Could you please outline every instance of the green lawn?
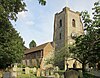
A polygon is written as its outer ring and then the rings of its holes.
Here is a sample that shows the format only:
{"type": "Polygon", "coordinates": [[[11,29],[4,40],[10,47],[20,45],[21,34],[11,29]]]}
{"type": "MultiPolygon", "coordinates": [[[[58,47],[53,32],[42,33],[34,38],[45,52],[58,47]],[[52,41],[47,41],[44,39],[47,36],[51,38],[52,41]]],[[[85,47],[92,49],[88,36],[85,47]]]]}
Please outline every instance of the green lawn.
{"type": "Polygon", "coordinates": [[[97,77],[93,75],[86,73],[85,73],[83,78],[100,78],[100,77],[97,77]]]}
{"type": "Polygon", "coordinates": [[[22,74],[16,78],[46,78],[44,77],[40,76],[42,77],[37,77],[34,75],[22,74]]]}

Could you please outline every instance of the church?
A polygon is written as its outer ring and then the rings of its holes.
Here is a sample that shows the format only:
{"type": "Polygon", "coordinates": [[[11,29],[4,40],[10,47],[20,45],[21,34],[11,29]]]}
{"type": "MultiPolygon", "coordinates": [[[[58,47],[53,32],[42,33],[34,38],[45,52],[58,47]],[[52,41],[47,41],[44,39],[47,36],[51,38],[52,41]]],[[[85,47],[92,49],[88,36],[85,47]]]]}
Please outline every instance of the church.
{"type": "MultiPolygon", "coordinates": [[[[43,59],[48,57],[52,56],[57,57],[55,56],[54,56],[54,52],[61,49],[62,48],[67,45],[70,45],[74,43],[75,41],[74,42],[74,37],[84,34],[84,32],[82,22],[80,17],[80,13],[76,11],[77,12],[75,12],[71,10],[69,9],[71,8],[66,7],[64,8],[63,8],[61,12],[55,14],[54,21],[54,31],[53,38],[53,42],[49,42],[44,44],[42,44],[39,46],[34,47],[30,49],[25,50],[25,56],[23,62],[25,65],[30,66],[35,66],[37,65],[36,58],[38,58],[40,60],[39,65],[40,63],[40,68],[42,69],[46,69],[45,65],[46,66],[44,63],[45,63],[43,59]]],[[[68,63],[70,63],[68,68],[73,68],[73,66],[72,66],[74,62],[77,62],[77,66],[75,66],[81,68],[81,64],[75,60],[74,59],[70,59],[72,60],[67,62],[68,63]]],[[[65,64],[65,69],[67,68],[66,65],[66,61],[65,64]]]]}

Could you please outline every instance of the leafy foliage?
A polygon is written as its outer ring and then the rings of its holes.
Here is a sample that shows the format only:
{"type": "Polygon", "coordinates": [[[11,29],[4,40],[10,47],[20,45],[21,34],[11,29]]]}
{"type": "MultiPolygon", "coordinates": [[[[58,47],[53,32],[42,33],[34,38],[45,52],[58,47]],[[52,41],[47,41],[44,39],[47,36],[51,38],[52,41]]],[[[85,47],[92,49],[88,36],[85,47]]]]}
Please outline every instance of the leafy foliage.
{"type": "MultiPolygon", "coordinates": [[[[8,20],[12,20],[16,21],[17,20],[17,16],[18,12],[26,11],[25,6],[26,8],[26,5],[23,0],[0,0],[0,68],[5,68],[9,66],[14,63],[19,62],[20,62],[23,56],[23,52],[24,48],[23,43],[24,45],[23,40],[19,35],[15,29],[13,27],[10,21],[8,20]]],[[[39,0],[39,2],[41,5],[45,5],[46,3],[47,2],[43,0],[39,0]]]]}
{"type": "Polygon", "coordinates": [[[25,11],[26,10],[25,7],[26,6],[24,2],[22,1],[24,0],[0,0],[0,20],[3,19],[8,19],[15,20],[15,22],[17,18],[16,14],[18,14],[18,12],[25,11]]]}
{"type": "Polygon", "coordinates": [[[32,40],[29,45],[30,48],[35,47],[36,47],[36,42],[33,40],[32,40]]]}
{"type": "Polygon", "coordinates": [[[70,55],[68,48],[68,46],[66,46],[62,48],[61,49],[54,52],[54,57],[52,57],[46,60],[47,62],[47,64],[51,64],[55,66],[58,66],[60,69],[64,69],[64,62],[65,58],[69,57],[70,55]]]}
{"type": "Polygon", "coordinates": [[[85,32],[85,34],[80,36],[75,39],[76,42],[75,43],[71,48],[70,46],[70,52],[72,52],[75,59],[76,59],[81,62],[83,66],[83,70],[85,70],[85,68],[84,68],[87,63],[93,63],[93,64],[97,63],[100,59],[100,51],[99,53],[100,49],[100,4],[99,6],[100,2],[96,2],[95,4],[94,2],[94,6],[93,11],[94,9],[93,15],[93,19],[91,19],[87,11],[82,12],[81,16],[82,16],[83,23],[85,32]]]}
{"type": "Polygon", "coordinates": [[[5,68],[11,65],[12,64],[18,62],[16,63],[20,62],[23,57],[23,51],[24,53],[23,49],[24,51],[24,45],[23,47],[24,43],[23,40],[19,35],[16,30],[12,27],[12,24],[8,21],[10,20],[2,20],[4,21],[0,21],[0,28],[1,26],[0,31],[0,68],[5,68]]]}
{"type": "Polygon", "coordinates": [[[99,78],[99,77],[92,75],[93,74],[84,73],[84,77],[82,78],[99,78]]]}
{"type": "MultiPolygon", "coordinates": [[[[15,20],[16,22],[17,18],[16,14],[18,14],[18,12],[27,11],[25,8],[26,6],[25,2],[22,0],[0,0],[0,20],[4,19],[8,19],[15,20]]],[[[46,1],[44,0],[38,0],[41,5],[46,5],[46,1]]]]}
{"type": "Polygon", "coordinates": [[[44,0],[38,0],[41,5],[46,5],[46,1],[44,0]]]}

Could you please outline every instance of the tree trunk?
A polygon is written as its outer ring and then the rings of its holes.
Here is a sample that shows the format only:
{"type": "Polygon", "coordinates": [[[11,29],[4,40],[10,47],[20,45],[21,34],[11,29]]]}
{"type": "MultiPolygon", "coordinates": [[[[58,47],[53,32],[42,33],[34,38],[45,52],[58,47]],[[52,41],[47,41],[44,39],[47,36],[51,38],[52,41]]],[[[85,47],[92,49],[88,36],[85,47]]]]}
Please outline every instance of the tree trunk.
{"type": "Polygon", "coordinates": [[[82,63],[82,72],[85,72],[85,65],[86,64],[82,63]]]}
{"type": "Polygon", "coordinates": [[[82,63],[82,73],[84,78],[85,73],[85,69],[86,65],[85,63],[82,63]]]}

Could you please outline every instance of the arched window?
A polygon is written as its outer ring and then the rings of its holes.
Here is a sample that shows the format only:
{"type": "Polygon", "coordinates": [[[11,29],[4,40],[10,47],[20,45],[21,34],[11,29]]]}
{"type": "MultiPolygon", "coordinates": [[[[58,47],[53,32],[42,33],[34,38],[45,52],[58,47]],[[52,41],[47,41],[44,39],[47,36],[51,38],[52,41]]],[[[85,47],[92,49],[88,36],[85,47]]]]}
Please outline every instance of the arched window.
{"type": "Polygon", "coordinates": [[[77,67],[77,63],[76,60],[73,64],[73,68],[76,68],[77,67]]]}
{"type": "Polygon", "coordinates": [[[62,27],[62,20],[60,18],[59,24],[60,26],[58,27],[62,27]]]}
{"type": "Polygon", "coordinates": [[[72,19],[72,26],[75,27],[75,19],[72,19]]]}

